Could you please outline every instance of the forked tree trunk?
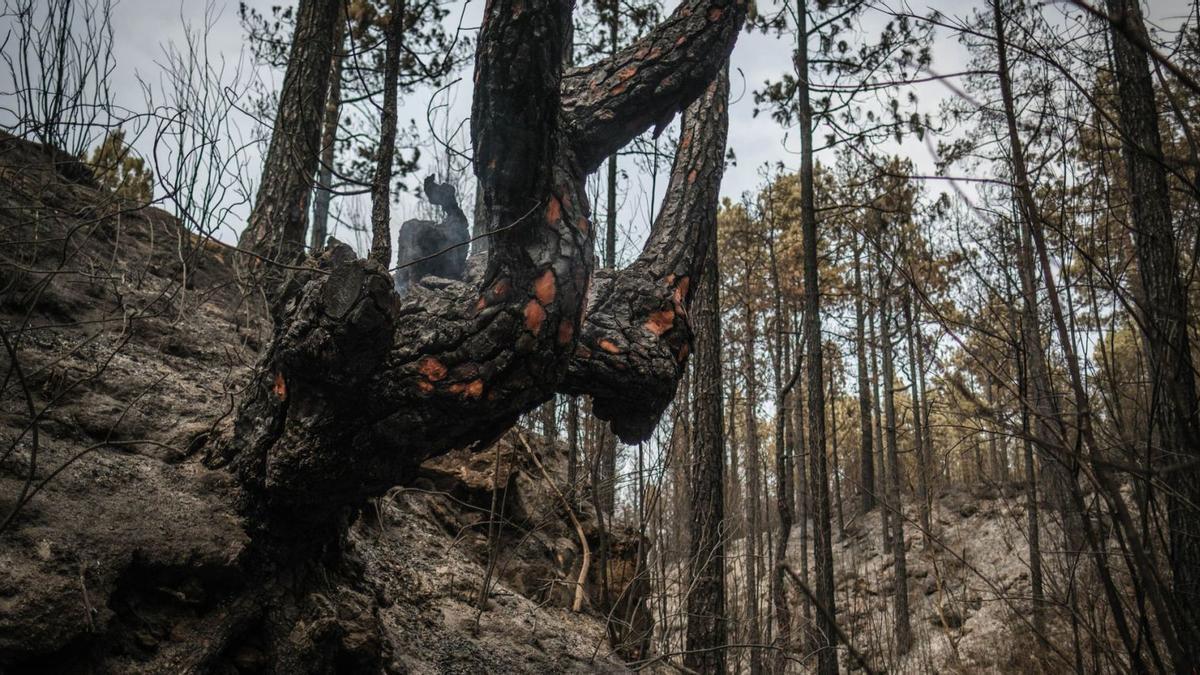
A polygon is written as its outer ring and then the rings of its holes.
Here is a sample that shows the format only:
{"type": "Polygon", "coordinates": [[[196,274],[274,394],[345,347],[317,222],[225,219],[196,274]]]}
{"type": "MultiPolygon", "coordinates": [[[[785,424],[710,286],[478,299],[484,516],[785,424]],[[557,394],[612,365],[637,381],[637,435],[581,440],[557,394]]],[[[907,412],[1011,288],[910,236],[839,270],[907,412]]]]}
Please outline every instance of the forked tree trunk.
{"type": "MultiPolygon", "coordinates": [[[[386,270],[376,262],[358,260],[344,247],[329,249],[311,271],[300,272],[281,308],[276,334],[259,363],[260,374],[236,413],[235,432],[214,448],[209,464],[229,466],[242,484],[247,515],[260,542],[285,550],[328,543],[341,531],[347,511],[409,477],[423,459],[457,447],[488,442],[556,392],[591,395],[595,412],[629,443],[645,439],[672,398],[690,347],[691,280],[701,269],[709,243],[702,235],[716,208],[724,146],[708,126],[685,125],[664,204],[639,259],[619,273],[592,274],[593,232],[584,185],[587,174],[639,133],[702,96],[725,61],[743,22],[745,7],[734,2],[686,0],[667,21],[611,60],[564,70],[562,54],[571,5],[544,0],[493,0],[487,7],[478,43],[471,129],[478,177],[492,245],[483,277],[438,288],[417,287],[397,298],[386,270]]],[[[298,58],[285,79],[328,78],[328,58],[319,67],[298,58]]],[[[324,85],[316,109],[312,146],[316,147],[324,85]]],[[[330,3],[326,25],[336,16],[337,3],[330,3]]],[[[304,2],[300,13],[312,12],[315,2],[304,2]]]]}

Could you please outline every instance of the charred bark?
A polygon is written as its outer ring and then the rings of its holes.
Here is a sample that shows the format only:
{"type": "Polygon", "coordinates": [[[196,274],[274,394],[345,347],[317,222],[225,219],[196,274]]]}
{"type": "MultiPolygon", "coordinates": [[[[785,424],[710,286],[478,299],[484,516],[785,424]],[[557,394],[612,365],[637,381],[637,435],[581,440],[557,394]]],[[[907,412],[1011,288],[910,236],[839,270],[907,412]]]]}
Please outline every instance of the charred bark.
{"type": "MultiPolygon", "coordinates": [[[[341,3],[330,0],[301,0],[298,6],[290,56],[279,99],[276,117],[257,195],[247,226],[239,238],[239,246],[257,256],[249,267],[258,267],[261,258],[291,264],[302,256],[306,227],[306,213],[320,154],[322,128],[332,59],[335,51],[335,28],[341,3]]],[[[268,267],[270,278],[278,277],[277,271],[268,267]]]]}
{"type": "MultiPolygon", "coordinates": [[[[726,670],[727,629],[725,611],[724,554],[724,444],[720,330],[719,273],[716,251],[716,192],[712,192],[712,207],[706,220],[699,224],[704,231],[700,234],[709,248],[701,277],[701,291],[696,304],[696,337],[697,359],[695,366],[696,397],[695,422],[692,428],[691,533],[690,556],[690,591],[687,598],[687,640],[684,664],[697,672],[722,673],[726,670]]],[[[728,79],[723,72],[704,96],[689,109],[685,117],[685,129],[695,124],[698,129],[708,129],[723,149],[727,120],[728,79]]]]}
{"type": "Polygon", "coordinates": [[[562,51],[572,16],[569,2],[494,0],[487,6],[477,54],[471,129],[491,250],[479,283],[450,282],[439,288],[415,286],[403,299],[395,294],[388,271],[376,262],[355,259],[345,247],[333,247],[296,279],[294,294],[282,302],[275,336],[259,365],[259,379],[238,410],[235,433],[215,449],[209,463],[230,466],[243,485],[249,511],[261,531],[283,539],[313,540],[313,528],[338,525],[336,515],[408,477],[417,462],[453,448],[488,442],[557,391],[595,396],[596,410],[628,441],[644,439],[670,400],[689,348],[690,281],[704,262],[708,241],[700,236],[714,211],[724,145],[710,115],[695,115],[685,127],[666,200],[641,258],[625,272],[605,274],[585,315],[584,305],[592,275],[593,230],[584,187],[598,135],[621,144],[649,126],[640,111],[680,109],[702,94],[728,56],[745,14],[744,6],[725,1],[689,0],[647,37],[607,62],[563,74],[562,51]],[[577,86],[585,72],[597,86],[577,86]]]}

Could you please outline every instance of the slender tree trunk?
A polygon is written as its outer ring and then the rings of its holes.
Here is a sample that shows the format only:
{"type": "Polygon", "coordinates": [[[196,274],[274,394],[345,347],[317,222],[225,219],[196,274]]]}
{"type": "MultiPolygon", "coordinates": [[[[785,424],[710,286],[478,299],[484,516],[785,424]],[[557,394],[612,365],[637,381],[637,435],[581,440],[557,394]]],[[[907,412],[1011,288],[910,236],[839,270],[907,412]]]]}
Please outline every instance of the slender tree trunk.
{"type": "Polygon", "coordinates": [[[724,442],[721,361],[719,274],[714,219],[709,236],[709,250],[693,315],[696,328],[695,413],[691,438],[692,454],[691,499],[690,591],[687,596],[687,636],[684,663],[691,670],[708,673],[724,673],[726,669],[726,641],[724,562],[724,442]]]}
{"type": "Polygon", "coordinates": [[[932,527],[931,523],[928,482],[928,463],[924,441],[923,402],[920,395],[917,371],[917,349],[915,345],[914,334],[918,330],[914,315],[911,288],[904,297],[904,317],[908,326],[906,332],[914,432],[914,444],[917,467],[917,496],[922,534],[923,545],[927,550],[931,545],[932,527]]]}
{"type": "Polygon", "coordinates": [[[911,645],[912,636],[908,604],[906,554],[901,492],[902,481],[897,446],[897,427],[894,394],[895,373],[892,340],[892,319],[890,314],[891,288],[886,274],[880,288],[880,333],[882,348],[885,424],[885,431],[890,477],[887,507],[894,509],[892,547],[894,562],[894,636],[898,652],[902,654],[906,653],[911,645]]]}
{"type": "MultiPolygon", "coordinates": [[[[1035,630],[1040,635],[1045,635],[1045,601],[1043,588],[1037,474],[1035,466],[1030,418],[1028,406],[1021,404],[1020,412],[1026,486],[1026,506],[1028,521],[1028,542],[1033,620],[1035,630]]],[[[1019,396],[1024,401],[1028,396],[1028,386],[1023,351],[1019,350],[1017,358],[1019,396]]]]}
{"type": "MultiPolygon", "coordinates": [[[[1000,85],[1006,120],[1020,215],[1036,252],[1073,395],[1075,409],[1076,431],[1084,446],[1095,454],[1098,445],[1091,428],[1091,410],[1074,349],[1074,343],[1066,324],[1042,230],[1042,221],[1028,176],[1022,143],[1018,131],[1009,70],[1002,14],[998,0],[993,0],[992,7],[998,48],[1000,85]]],[[[1105,468],[1094,466],[1091,474],[1107,504],[1115,524],[1129,540],[1128,549],[1132,555],[1131,571],[1136,569],[1147,589],[1175,664],[1177,668],[1186,661],[1178,636],[1178,612],[1171,609],[1157,582],[1157,573],[1151,565],[1119,490],[1105,468]]],[[[1074,532],[1082,530],[1087,539],[1110,604],[1114,622],[1136,670],[1144,672],[1145,666],[1139,646],[1132,639],[1124,607],[1117,596],[1102,542],[1087,518],[1079,517],[1064,526],[1069,536],[1079,537],[1074,532]]],[[[1083,514],[1085,510],[1082,495],[1075,480],[1080,460],[1077,452],[1069,457],[1071,469],[1068,495],[1075,514],[1083,514]]]]}
{"type": "Polygon", "coordinates": [[[389,0],[389,22],[385,28],[385,39],[384,98],[381,114],[381,131],[377,155],[377,163],[371,190],[372,198],[372,241],[369,258],[387,267],[391,262],[390,200],[397,127],[397,103],[400,53],[404,34],[404,4],[399,0],[389,0]]]}
{"type": "Polygon", "coordinates": [[[830,416],[830,436],[834,483],[835,487],[835,507],[839,540],[845,537],[845,525],[841,479],[841,472],[838,445],[837,406],[838,397],[836,385],[836,379],[831,373],[829,388],[830,416]]]}
{"type": "Polygon", "coordinates": [[[333,167],[336,156],[337,131],[340,123],[341,99],[341,83],[346,20],[344,11],[339,11],[334,27],[333,51],[326,101],[321,142],[321,152],[316,191],[314,198],[310,246],[313,251],[323,250],[327,238],[329,209],[333,193],[332,189],[333,167]]]}
{"type": "MultiPolygon", "coordinates": [[[[612,153],[607,160],[607,189],[604,264],[608,269],[616,269],[617,180],[617,155],[612,153]]],[[[617,437],[605,428],[601,441],[602,464],[600,478],[602,482],[602,504],[610,515],[614,513],[616,492],[617,464],[617,437]]],[[[614,2],[608,23],[610,57],[618,52],[620,15],[618,3],[614,2]]]]}
{"type": "Polygon", "coordinates": [[[1139,3],[1131,0],[1107,0],[1118,91],[1117,103],[1130,197],[1130,213],[1141,282],[1144,336],[1152,383],[1151,399],[1159,404],[1153,412],[1161,427],[1162,459],[1168,491],[1167,508],[1173,590],[1186,625],[1178,628],[1190,662],[1200,662],[1200,465],[1200,419],[1188,328],[1190,317],[1188,294],[1181,275],[1153,84],[1146,53],[1127,36],[1134,35],[1149,43],[1139,3]]]}
{"type": "MultiPolygon", "coordinates": [[[[801,579],[807,586],[809,582],[809,521],[812,513],[808,475],[808,454],[805,428],[806,405],[797,404],[794,408],[793,415],[795,430],[795,457],[794,461],[796,517],[800,527],[798,534],[800,549],[799,562],[801,579]]],[[[803,338],[797,340],[795,369],[804,368],[803,351],[803,338]]],[[[803,612],[807,624],[811,624],[813,608],[806,594],[802,601],[803,612]]],[[[795,401],[805,401],[805,389],[802,377],[796,382],[795,401]]]]}
{"type": "Polygon", "coordinates": [[[814,569],[816,576],[816,597],[821,609],[817,613],[818,641],[818,659],[817,670],[820,675],[835,675],[838,671],[835,597],[828,472],[826,462],[826,443],[823,374],[824,367],[818,280],[817,225],[813,180],[813,166],[812,111],[810,106],[807,22],[807,0],[797,0],[797,43],[794,60],[797,79],[798,108],[801,145],[801,220],[803,245],[805,338],[807,342],[806,364],[809,426],[808,439],[814,525],[814,569]]]}
{"type": "MultiPolygon", "coordinates": [[[[239,247],[268,260],[291,263],[302,255],[306,225],[306,213],[320,154],[322,126],[332,58],[335,52],[335,26],[341,3],[330,0],[301,0],[296,11],[295,28],[270,143],[263,165],[262,178],[248,224],[239,239],[239,247]]],[[[255,257],[248,268],[257,269],[262,261],[255,257]]],[[[275,270],[267,269],[268,279],[278,276],[275,270]]]]}
{"type": "Polygon", "coordinates": [[[791,485],[785,434],[790,411],[785,392],[785,379],[789,378],[788,360],[790,349],[785,350],[784,346],[787,339],[784,332],[785,321],[773,234],[769,245],[772,282],[774,290],[775,331],[773,349],[773,359],[775,370],[775,443],[776,505],[779,521],[779,534],[776,540],[771,586],[776,635],[772,672],[783,673],[786,667],[785,650],[791,650],[791,615],[784,584],[787,565],[787,551],[793,519],[791,485]]]}
{"type": "MultiPolygon", "coordinates": [[[[892,511],[889,486],[888,457],[883,429],[882,397],[883,393],[880,374],[879,353],[881,342],[881,332],[877,330],[876,319],[877,312],[871,312],[869,316],[869,325],[871,344],[871,383],[874,394],[874,415],[875,437],[879,439],[878,447],[879,457],[878,484],[876,490],[877,499],[881,506],[881,523],[882,551],[891,551],[892,531],[891,527],[892,511]]],[[[873,296],[877,298],[879,293],[878,280],[876,276],[873,283],[873,296]]]]}
{"type": "MultiPolygon", "coordinates": [[[[1000,439],[1001,431],[998,424],[993,424],[989,430],[989,446],[995,475],[1002,484],[1006,484],[1010,481],[1007,452],[1001,449],[1000,439]]],[[[989,408],[995,413],[998,404],[995,393],[996,387],[993,378],[989,376],[987,382],[987,396],[989,408]]]]}
{"type": "Polygon", "coordinates": [[[576,396],[568,396],[567,425],[568,447],[568,483],[571,497],[574,496],[578,483],[579,445],[579,411],[578,400],[576,396]]]}
{"type": "Polygon", "coordinates": [[[864,514],[874,508],[876,503],[873,439],[872,440],[871,396],[867,366],[861,261],[862,246],[856,242],[854,252],[854,293],[856,356],[860,429],[860,463],[859,486],[861,506],[864,514]]]}
{"type": "MultiPolygon", "coordinates": [[[[761,649],[756,646],[762,642],[759,606],[758,568],[761,526],[761,472],[757,418],[758,385],[755,353],[756,333],[755,317],[750,303],[745,301],[743,354],[747,382],[745,435],[746,439],[747,491],[747,526],[745,556],[747,583],[747,640],[751,645],[749,652],[750,675],[758,675],[763,669],[761,649]]],[[[751,297],[749,285],[744,290],[746,299],[751,297]]],[[[750,277],[748,273],[746,279],[748,284],[750,277]]]]}

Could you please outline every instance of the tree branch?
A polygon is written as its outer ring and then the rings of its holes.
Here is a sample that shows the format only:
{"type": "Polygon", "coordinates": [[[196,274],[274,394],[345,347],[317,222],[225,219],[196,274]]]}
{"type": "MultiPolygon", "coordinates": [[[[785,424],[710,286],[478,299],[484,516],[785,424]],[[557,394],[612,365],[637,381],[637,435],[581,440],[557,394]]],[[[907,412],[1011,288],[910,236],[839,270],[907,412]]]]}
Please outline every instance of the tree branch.
{"type": "Polygon", "coordinates": [[[746,0],[684,0],[675,11],[648,35],[610,58],[592,65],[570,69],[562,79],[563,126],[570,138],[582,170],[589,174],[605,159],[653,125],[660,132],[675,115],[703,93],[727,59],[745,18],[746,0]]]}
{"type": "Polygon", "coordinates": [[[685,113],[680,141],[664,201],[645,247],[637,261],[618,274],[606,269],[597,274],[594,293],[580,339],[562,388],[567,393],[593,395],[593,413],[612,424],[614,431],[626,442],[637,442],[648,437],[668,403],[672,400],[689,351],[692,333],[688,316],[693,286],[703,267],[710,228],[715,228],[728,122],[728,76],[726,67],[685,113]]]}

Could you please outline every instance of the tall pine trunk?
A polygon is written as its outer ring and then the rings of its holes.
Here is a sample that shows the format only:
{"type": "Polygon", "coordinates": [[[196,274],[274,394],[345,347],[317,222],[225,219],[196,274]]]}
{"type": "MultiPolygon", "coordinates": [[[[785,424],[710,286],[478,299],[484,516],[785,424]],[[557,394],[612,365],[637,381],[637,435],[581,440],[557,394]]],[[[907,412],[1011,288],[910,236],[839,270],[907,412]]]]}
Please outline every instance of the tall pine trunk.
{"type": "MultiPolygon", "coordinates": [[[[749,301],[744,303],[744,317],[745,325],[743,345],[744,366],[746,375],[746,400],[745,445],[747,480],[747,528],[745,540],[745,564],[747,599],[747,624],[751,675],[757,675],[762,672],[762,650],[756,646],[762,642],[759,606],[759,570],[761,521],[761,466],[757,417],[758,385],[755,353],[756,335],[755,317],[749,301]]],[[[747,285],[744,290],[746,299],[752,296],[748,284],[750,276],[748,267],[746,277],[747,285]]]]}
{"type": "Polygon", "coordinates": [[[327,238],[329,210],[333,194],[332,189],[333,170],[336,154],[337,131],[340,123],[341,99],[341,85],[346,18],[344,12],[340,12],[334,26],[335,31],[333,43],[334,49],[330,71],[321,142],[321,152],[316,191],[314,198],[310,245],[313,251],[323,250],[327,238]]]}
{"type": "Polygon", "coordinates": [[[369,258],[385,266],[389,266],[391,261],[390,201],[397,128],[397,95],[400,54],[404,32],[404,6],[402,0],[389,0],[389,20],[385,30],[385,63],[383,89],[384,99],[381,114],[381,131],[377,153],[377,164],[371,188],[372,200],[372,242],[369,258]]]}
{"type": "Polygon", "coordinates": [[[872,436],[871,397],[867,364],[861,261],[862,247],[856,240],[854,250],[854,288],[855,336],[860,432],[860,463],[859,484],[861,508],[865,514],[876,506],[874,449],[872,436]]]}
{"type": "Polygon", "coordinates": [[[1190,662],[1200,662],[1200,464],[1200,423],[1188,328],[1190,316],[1188,295],[1181,274],[1152,81],[1145,51],[1130,39],[1131,34],[1144,44],[1149,42],[1138,1],[1108,0],[1118,93],[1117,104],[1130,198],[1130,213],[1141,283],[1144,336],[1152,383],[1151,399],[1159,403],[1153,413],[1161,426],[1162,466],[1169,467],[1164,478],[1169,489],[1167,506],[1173,588],[1185,625],[1178,628],[1190,662]]]}
{"type": "Polygon", "coordinates": [[[889,465],[888,508],[893,510],[893,532],[891,540],[893,556],[894,590],[894,637],[899,654],[905,654],[911,645],[912,635],[908,605],[906,551],[901,491],[902,482],[897,445],[897,424],[895,406],[895,376],[891,308],[891,284],[886,273],[879,288],[883,392],[885,416],[885,433],[889,465]]]}
{"type": "MultiPolygon", "coordinates": [[[[270,144],[263,164],[262,177],[247,227],[239,237],[239,247],[256,256],[248,265],[252,270],[261,267],[263,260],[292,263],[302,254],[306,229],[306,214],[320,155],[322,126],[332,58],[335,51],[334,29],[341,3],[330,0],[299,0],[289,59],[279,99],[270,144]]],[[[265,271],[268,280],[279,276],[268,264],[265,271]]]]}
{"type": "Polygon", "coordinates": [[[816,598],[821,608],[817,611],[818,642],[818,659],[817,670],[820,675],[835,675],[838,671],[835,599],[829,485],[825,451],[826,441],[823,372],[824,367],[818,279],[817,231],[814,189],[813,126],[809,87],[807,0],[798,0],[796,9],[797,43],[794,58],[797,79],[798,111],[801,145],[801,225],[804,277],[804,320],[805,324],[808,419],[808,443],[814,530],[814,570],[816,577],[816,598]]]}
{"type": "Polygon", "coordinates": [[[695,414],[691,437],[691,500],[690,591],[687,596],[687,614],[685,666],[698,672],[723,673],[726,668],[726,640],[724,558],[724,443],[721,358],[719,281],[715,230],[711,237],[699,294],[696,299],[693,314],[695,324],[695,414]]]}
{"type": "Polygon", "coordinates": [[[904,299],[904,317],[908,327],[905,333],[907,345],[914,431],[914,444],[917,467],[917,498],[923,545],[927,550],[931,545],[932,529],[929,498],[927,450],[925,446],[923,404],[919,387],[916,342],[914,335],[918,330],[913,309],[912,289],[908,289],[904,299]]]}

